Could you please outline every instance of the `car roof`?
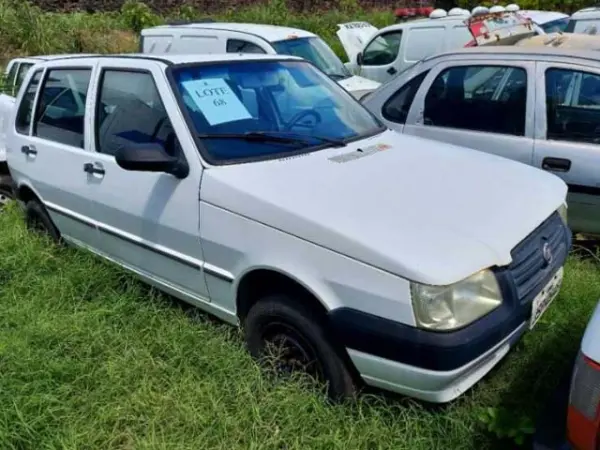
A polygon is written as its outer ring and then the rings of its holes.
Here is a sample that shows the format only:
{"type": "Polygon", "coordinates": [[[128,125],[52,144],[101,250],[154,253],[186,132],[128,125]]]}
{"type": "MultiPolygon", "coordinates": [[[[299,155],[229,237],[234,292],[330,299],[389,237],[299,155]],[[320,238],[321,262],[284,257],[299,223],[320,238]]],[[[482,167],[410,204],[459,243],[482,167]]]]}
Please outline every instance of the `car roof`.
{"type": "Polygon", "coordinates": [[[600,7],[588,7],[577,11],[571,15],[571,19],[579,20],[580,19],[589,19],[600,18],[600,7]]]}
{"type": "MultiPolygon", "coordinates": [[[[108,59],[112,58],[117,59],[135,59],[157,61],[167,64],[184,64],[203,63],[254,60],[282,60],[305,61],[301,58],[287,55],[271,54],[230,53],[216,54],[155,54],[133,53],[124,53],[122,54],[74,55],[67,59],[77,59],[83,62],[90,60],[94,61],[100,58],[104,58],[108,59]]],[[[54,58],[47,61],[53,61],[64,58],[54,58]]]]}
{"type": "Polygon", "coordinates": [[[519,10],[518,13],[530,19],[537,24],[540,25],[556,20],[562,19],[569,18],[569,15],[560,12],[552,11],[530,10],[519,10]]]}
{"type": "Polygon", "coordinates": [[[42,55],[37,55],[18,57],[14,58],[14,60],[25,61],[29,60],[33,62],[34,61],[48,61],[60,59],[64,59],[76,57],[85,57],[94,56],[98,54],[86,53],[74,53],[72,54],[64,54],[42,55]]]}
{"type": "Polygon", "coordinates": [[[187,31],[196,29],[203,30],[211,30],[232,31],[256,36],[271,42],[290,39],[292,37],[300,38],[309,37],[315,37],[315,34],[301,29],[272,25],[246,23],[209,22],[205,23],[197,23],[170,25],[162,25],[142,30],[142,35],[152,34],[156,31],[163,31],[167,28],[172,29],[178,29],[187,31]]]}
{"type": "Polygon", "coordinates": [[[600,61],[600,51],[592,50],[581,50],[565,49],[549,47],[522,47],[497,45],[499,46],[490,46],[468,47],[456,49],[444,52],[425,58],[424,61],[429,61],[437,58],[466,55],[470,57],[479,55],[486,56],[494,55],[511,56],[522,56],[528,58],[534,58],[537,56],[541,59],[564,58],[575,58],[600,61]]]}

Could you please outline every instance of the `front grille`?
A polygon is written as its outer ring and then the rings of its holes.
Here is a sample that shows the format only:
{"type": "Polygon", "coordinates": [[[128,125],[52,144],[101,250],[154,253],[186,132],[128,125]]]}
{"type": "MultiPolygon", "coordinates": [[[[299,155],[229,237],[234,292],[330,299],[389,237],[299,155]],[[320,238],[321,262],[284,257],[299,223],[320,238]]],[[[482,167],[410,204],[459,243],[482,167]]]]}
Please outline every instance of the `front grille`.
{"type": "Polygon", "coordinates": [[[512,261],[508,268],[513,280],[518,300],[522,303],[530,302],[533,298],[559,267],[563,265],[568,253],[570,245],[570,232],[556,211],[549,218],[511,251],[512,261]],[[544,243],[548,243],[548,247],[552,255],[552,260],[548,263],[544,256],[544,243]]]}

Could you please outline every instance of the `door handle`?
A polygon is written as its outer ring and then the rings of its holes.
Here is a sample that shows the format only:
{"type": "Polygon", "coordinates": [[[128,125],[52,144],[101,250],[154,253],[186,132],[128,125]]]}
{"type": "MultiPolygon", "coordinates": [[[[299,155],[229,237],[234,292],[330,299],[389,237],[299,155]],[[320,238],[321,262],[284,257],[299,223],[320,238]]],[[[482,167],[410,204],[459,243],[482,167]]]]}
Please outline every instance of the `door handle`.
{"type": "Polygon", "coordinates": [[[568,172],[571,167],[571,160],[568,159],[549,157],[543,159],[542,166],[543,169],[548,171],[563,172],[568,172]]]}
{"type": "Polygon", "coordinates": [[[85,172],[89,174],[96,174],[103,175],[105,174],[105,170],[103,168],[95,166],[93,163],[85,163],[83,167],[84,172],[85,172]]]}
{"type": "Polygon", "coordinates": [[[397,71],[394,67],[390,67],[387,71],[388,74],[393,75],[397,73],[397,71]]]}
{"type": "Polygon", "coordinates": [[[21,152],[26,155],[36,155],[37,153],[37,151],[33,145],[29,146],[27,145],[25,145],[21,147],[21,152]]]}

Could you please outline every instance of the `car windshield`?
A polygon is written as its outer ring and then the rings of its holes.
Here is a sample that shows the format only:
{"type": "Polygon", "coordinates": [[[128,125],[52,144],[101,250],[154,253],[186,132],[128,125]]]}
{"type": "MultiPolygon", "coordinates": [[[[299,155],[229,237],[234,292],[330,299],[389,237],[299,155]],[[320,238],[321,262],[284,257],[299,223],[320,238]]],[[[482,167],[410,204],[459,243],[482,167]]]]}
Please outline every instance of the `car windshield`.
{"type": "Polygon", "coordinates": [[[205,64],[174,66],[171,72],[175,90],[190,127],[198,140],[203,154],[212,163],[219,164],[281,157],[288,154],[312,151],[332,146],[343,146],[347,142],[376,134],[385,129],[379,121],[334,81],[305,61],[251,60],[205,64]]]}
{"type": "Polygon", "coordinates": [[[300,57],[311,62],[328,75],[336,80],[349,78],[352,75],[339,58],[327,44],[323,40],[318,37],[311,37],[307,38],[298,38],[272,42],[272,45],[278,54],[290,55],[300,57]]]}
{"type": "Polygon", "coordinates": [[[569,17],[565,17],[557,20],[550,21],[540,25],[541,28],[548,34],[556,32],[565,32],[567,26],[569,22],[569,17]]]}

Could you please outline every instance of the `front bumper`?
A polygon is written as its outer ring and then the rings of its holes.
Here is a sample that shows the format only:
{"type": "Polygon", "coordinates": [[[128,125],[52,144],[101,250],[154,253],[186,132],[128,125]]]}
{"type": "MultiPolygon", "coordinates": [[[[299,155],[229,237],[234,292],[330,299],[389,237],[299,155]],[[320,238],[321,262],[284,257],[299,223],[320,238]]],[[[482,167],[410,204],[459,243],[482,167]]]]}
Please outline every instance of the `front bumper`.
{"type": "Polygon", "coordinates": [[[444,403],[452,401],[471,387],[487,374],[498,362],[502,360],[521,337],[527,329],[527,324],[523,323],[499,343],[489,350],[472,361],[453,370],[443,371],[433,371],[397,362],[349,349],[349,356],[365,382],[369,385],[433,403],[444,403]]]}
{"type": "Polygon", "coordinates": [[[505,301],[498,308],[464,328],[452,331],[442,332],[420,329],[350,308],[341,308],[330,311],[329,316],[333,331],[342,345],[347,349],[351,359],[366,383],[429,401],[441,403],[451,401],[478,381],[502,359],[528,328],[533,299],[565,263],[571,243],[571,233],[556,212],[512,250],[513,262],[507,267],[494,269],[505,301]],[[549,261],[542,257],[546,244],[550,245],[553,256],[549,261]]]}

